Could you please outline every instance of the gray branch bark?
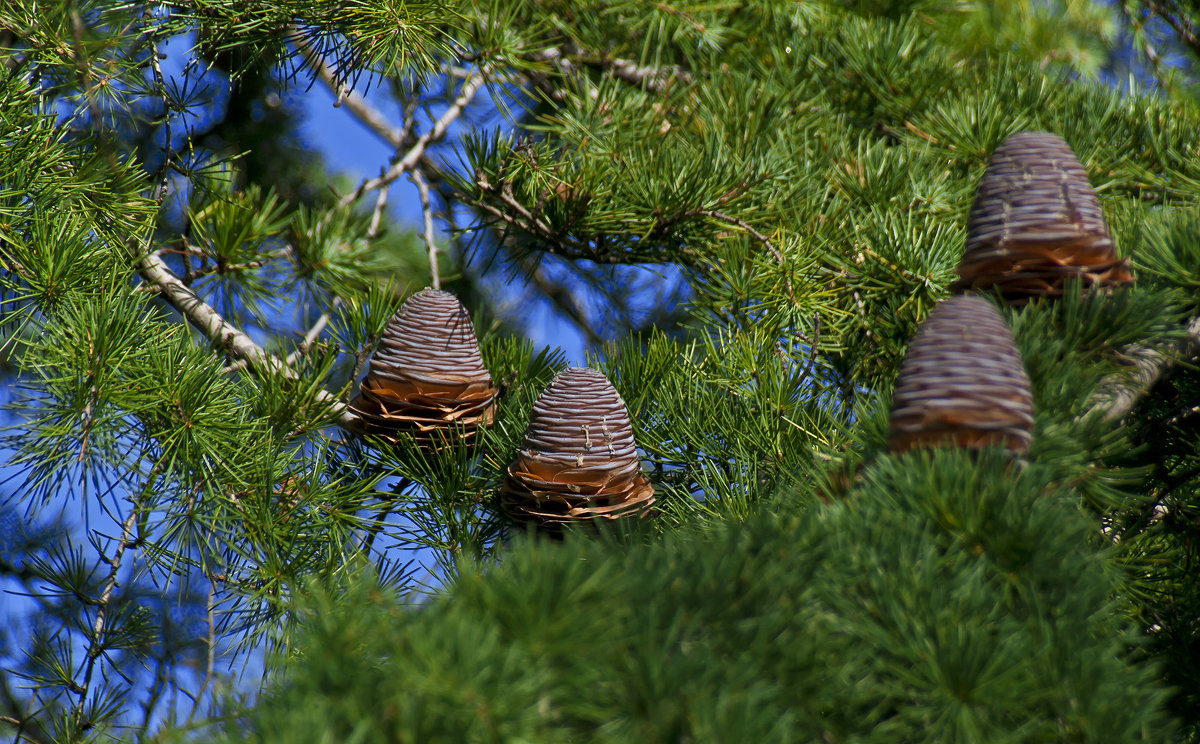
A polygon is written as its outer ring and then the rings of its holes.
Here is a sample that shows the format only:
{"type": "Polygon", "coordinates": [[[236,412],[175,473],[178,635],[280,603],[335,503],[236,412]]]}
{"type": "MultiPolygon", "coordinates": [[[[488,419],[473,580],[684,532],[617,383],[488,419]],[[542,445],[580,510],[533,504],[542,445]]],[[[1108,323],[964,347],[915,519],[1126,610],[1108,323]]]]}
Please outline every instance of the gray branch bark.
{"type": "Polygon", "coordinates": [[[1118,388],[1109,403],[1104,408],[1104,420],[1115,421],[1124,418],[1167,372],[1178,362],[1196,357],[1200,352],[1200,317],[1192,320],[1187,329],[1187,335],[1173,346],[1163,350],[1143,349],[1136,356],[1134,364],[1135,368],[1131,380],[1118,388]]]}
{"type": "MultiPolygon", "coordinates": [[[[252,369],[272,373],[282,374],[291,379],[296,379],[296,373],[281,360],[263,350],[245,333],[224,319],[214,308],[199,297],[170,270],[159,254],[151,252],[140,261],[138,268],[141,275],[146,282],[159,291],[166,300],[211,341],[237,358],[245,361],[252,369]]],[[[345,427],[353,427],[358,420],[336,397],[325,391],[319,391],[316,398],[329,406],[339,424],[345,427]]]]}

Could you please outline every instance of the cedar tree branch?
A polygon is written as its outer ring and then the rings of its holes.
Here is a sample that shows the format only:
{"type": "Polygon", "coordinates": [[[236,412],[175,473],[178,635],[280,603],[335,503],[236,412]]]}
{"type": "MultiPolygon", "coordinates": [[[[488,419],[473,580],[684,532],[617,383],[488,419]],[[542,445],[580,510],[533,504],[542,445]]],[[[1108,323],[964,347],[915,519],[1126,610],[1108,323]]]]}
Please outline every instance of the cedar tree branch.
{"type": "Polygon", "coordinates": [[[423,212],[424,226],[423,237],[427,247],[433,289],[440,290],[439,270],[437,257],[438,253],[434,237],[434,231],[429,184],[424,175],[421,168],[418,164],[409,175],[418,189],[423,212]]]}
{"type": "Polygon", "coordinates": [[[1139,354],[1134,362],[1135,368],[1132,381],[1119,388],[1104,413],[1105,420],[1114,421],[1121,419],[1130,412],[1141,399],[1145,397],[1157,382],[1179,361],[1189,359],[1200,353],[1200,317],[1192,320],[1187,329],[1187,336],[1175,344],[1174,348],[1166,351],[1146,350],[1139,354]]]}
{"type": "Polygon", "coordinates": [[[427,148],[445,137],[450,125],[461,116],[474,97],[485,85],[490,69],[485,67],[473,74],[461,87],[459,94],[446,111],[436,121],[430,130],[417,139],[405,155],[392,164],[388,170],[379,177],[364,180],[357,189],[343,197],[338,204],[338,208],[346,208],[359,199],[364,193],[389,185],[417,165],[427,148]]]}
{"type": "Polygon", "coordinates": [[[329,87],[336,97],[335,107],[344,104],[361,121],[395,148],[402,147],[406,138],[402,130],[391,125],[386,115],[367,101],[362,95],[352,89],[344,79],[339,79],[337,74],[311,45],[299,29],[293,27],[288,30],[291,40],[307,64],[314,68],[321,80],[329,87]]]}
{"type": "MultiPolygon", "coordinates": [[[[285,363],[262,349],[245,333],[224,319],[212,306],[205,302],[190,288],[174,275],[158,253],[150,252],[138,264],[140,274],[147,283],[157,289],[168,302],[211,341],[247,363],[253,368],[270,372],[280,372],[293,380],[296,375],[285,363]]],[[[357,420],[340,401],[326,391],[318,391],[317,399],[329,406],[341,426],[352,426],[357,420]]]]}

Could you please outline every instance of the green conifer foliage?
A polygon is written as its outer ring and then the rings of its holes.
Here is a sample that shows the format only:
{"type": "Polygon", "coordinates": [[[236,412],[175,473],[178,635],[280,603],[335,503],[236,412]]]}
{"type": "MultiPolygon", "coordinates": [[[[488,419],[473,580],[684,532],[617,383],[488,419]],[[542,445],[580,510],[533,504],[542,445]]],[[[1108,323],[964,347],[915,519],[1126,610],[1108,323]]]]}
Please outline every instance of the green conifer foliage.
{"type": "Polygon", "coordinates": [[[1117,10],[1082,3],[489,1],[183,1],[166,6],[91,0],[75,3],[0,2],[0,360],[8,382],[0,513],[0,580],[28,601],[0,630],[0,733],[35,742],[165,738],[303,741],[1200,741],[1196,514],[1200,513],[1200,301],[1200,109],[1184,96],[1116,89],[1095,80],[1117,10]],[[888,413],[909,343],[957,278],[972,200],[996,148],[1014,133],[1049,131],[1074,152],[1135,285],[1092,290],[1076,283],[1014,308],[980,292],[1011,331],[1032,396],[1032,435],[1023,388],[1020,450],[935,448],[888,452],[888,413]],[[632,430],[621,473],[655,515],[547,540],[528,534],[501,509],[507,468],[518,459],[539,396],[569,360],[520,336],[531,306],[507,307],[516,290],[553,308],[590,341],[586,364],[610,380],[632,430]],[[453,293],[469,312],[481,346],[470,370],[488,389],[475,434],[431,446],[406,430],[364,431],[351,400],[401,303],[425,286],[453,293]],[[277,93],[326,87],[355,131],[382,141],[392,154],[362,177],[324,174],[313,157],[292,158],[295,120],[277,93]],[[685,304],[634,289],[653,270],[680,279],[685,304]],[[417,232],[390,225],[388,202],[411,195],[422,211],[417,232]],[[266,683],[238,674],[262,650],[266,683]]]}

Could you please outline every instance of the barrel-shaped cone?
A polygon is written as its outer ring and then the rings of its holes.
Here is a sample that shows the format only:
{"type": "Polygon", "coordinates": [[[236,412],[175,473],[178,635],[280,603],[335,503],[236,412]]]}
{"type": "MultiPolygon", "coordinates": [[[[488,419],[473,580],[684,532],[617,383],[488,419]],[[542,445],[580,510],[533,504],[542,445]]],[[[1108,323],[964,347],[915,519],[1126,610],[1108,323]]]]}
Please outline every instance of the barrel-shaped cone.
{"type": "Polygon", "coordinates": [[[997,288],[1009,304],[1018,305],[1037,297],[1060,297],[1067,281],[1078,276],[1084,286],[1124,284],[1133,281],[1126,262],[1117,257],[1099,201],[1073,151],[1060,136],[1045,132],[1020,132],[1009,137],[995,150],[979,185],[968,220],[966,247],[958,270],[959,278],[954,287],[956,291],[990,291],[997,288]]]}
{"type": "Polygon", "coordinates": [[[642,473],[627,409],[621,397],[603,374],[587,368],[571,368],[557,374],[537,401],[520,450],[509,468],[501,493],[503,507],[515,520],[551,525],[645,515],[654,501],[654,489],[642,473]]]}
{"type": "Polygon", "coordinates": [[[1034,410],[1030,384],[1010,329],[996,307],[982,297],[968,295],[947,299],[936,307],[919,330],[906,355],[894,393],[890,422],[889,449],[896,454],[915,447],[944,445],[977,448],[1001,445],[1016,453],[1027,451],[1031,442],[1034,410]]]}
{"type": "Polygon", "coordinates": [[[480,426],[492,423],[496,393],[489,371],[484,367],[472,322],[464,307],[451,293],[426,289],[411,296],[390,321],[374,354],[358,394],[349,407],[360,419],[360,432],[394,440],[397,433],[408,432],[420,443],[434,443],[452,429],[469,436],[480,426]]]}

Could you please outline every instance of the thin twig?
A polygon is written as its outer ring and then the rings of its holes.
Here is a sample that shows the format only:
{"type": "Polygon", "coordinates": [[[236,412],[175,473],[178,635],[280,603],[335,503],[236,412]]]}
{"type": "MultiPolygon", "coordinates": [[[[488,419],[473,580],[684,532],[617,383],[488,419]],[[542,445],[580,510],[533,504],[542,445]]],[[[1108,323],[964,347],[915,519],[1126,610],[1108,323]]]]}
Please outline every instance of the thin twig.
{"type": "Polygon", "coordinates": [[[9,686],[7,675],[0,675],[0,692],[13,715],[0,715],[0,721],[16,726],[13,742],[17,744],[22,738],[34,744],[49,742],[51,738],[33,712],[23,712],[23,705],[16,698],[9,686]]]}
{"type": "Polygon", "coordinates": [[[545,226],[536,222],[527,221],[506,211],[485,202],[472,200],[467,202],[472,206],[505,223],[553,244],[549,252],[569,259],[584,259],[603,264],[621,264],[633,262],[631,258],[598,251],[585,243],[566,236],[559,236],[545,226]]]}
{"type": "Polygon", "coordinates": [[[709,217],[741,228],[750,234],[757,240],[782,264],[784,260],[782,254],[776,249],[768,238],[748,223],[740,219],[715,210],[696,210],[687,214],[709,217]]]}
{"type": "Polygon", "coordinates": [[[424,225],[423,237],[427,247],[430,267],[432,286],[434,290],[440,290],[440,283],[438,261],[438,253],[434,237],[434,230],[429,185],[421,168],[417,165],[409,175],[418,190],[423,211],[424,225]]]}
{"type": "Polygon", "coordinates": [[[1200,34],[1192,24],[1183,18],[1182,9],[1176,8],[1174,13],[1156,0],[1142,0],[1145,6],[1165,21],[1176,33],[1181,41],[1191,49],[1193,53],[1200,54],[1200,34]]]}
{"type": "MultiPolygon", "coordinates": [[[[217,262],[211,265],[204,265],[193,270],[189,270],[181,280],[186,284],[190,284],[199,279],[209,275],[233,273],[241,271],[256,270],[287,254],[285,253],[271,253],[266,258],[239,264],[225,264],[217,262]]],[[[203,254],[190,254],[199,255],[203,257],[203,254]]]]}
{"type": "Polygon", "coordinates": [[[213,679],[215,664],[215,624],[214,620],[215,608],[215,594],[216,580],[209,576],[210,584],[207,605],[207,631],[206,644],[207,660],[205,677],[195,697],[192,709],[188,717],[186,726],[190,726],[197,713],[206,690],[213,679]]]}
{"type": "Polygon", "coordinates": [[[461,86],[459,94],[430,130],[417,139],[405,155],[394,162],[386,172],[378,177],[364,180],[355,190],[341,199],[337,205],[339,209],[348,207],[360,198],[364,193],[389,185],[415,166],[430,145],[442,140],[446,136],[449,126],[462,115],[466,108],[476,95],[484,86],[491,69],[485,66],[477,72],[461,86]]]}
{"type": "Polygon", "coordinates": [[[801,379],[804,381],[809,381],[818,353],[818,347],[820,342],[821,330],[821,317],[819,313],[814,313],[814,328],[813,339],[809,342],[810,350],[808,363],[801,379]]]}
{"type": "Polygon", "coordinates": [[[14,736],[14,744],[16,744],[23,739],[34,744],[41,744],[41,740],[29,734],[24,732],[23,727],[27,722],[8,716],[4,716],[0,715],[0,723],[5,723],[16,726],[18,729],[14,736]]]}
{"type": "Polygon", "coordinates": [[[140,728],[143,737],[149,732],[151,719],[158,704],[168,685],[168,680],[165,671],[168,657],[172,652],[172,647],[166,642],[167,630],[164,626],[162,652],[155,656],[155,673],[152,687],[142,705],[143,716],[140,728]]]}
{"type": "MultiPolygon", "coordinates": [[[[110,570],[100,597],[96,602],[97,608],[97,616],[92,629],[93,635],[87,651],[83,681],[74,689],[79,698],[76,708],[77,715],[82,716],[83,711],[97,661],[103,652],[102,640],[105,632],[113,593],[118,584],[118,574],[126,549],[133,545],[132,536],[138,513],[137,505],[130,507],[130,513],[122,524],[122,533],[113,558],[109,560],[110,570]]],[[[84,725],[80,721],[81,731],[84,725]]]]}
{"type": "Polygon", "coordinates": [[[343,103],[360,120],[395,148],[402,147],[406,139],[404,131],[392,126],[387,116],[368,102],[365,98],[350,87],[344,77],[340,77],[325,61],[321,55],[310,44],[301,30],[293,26],[288,29],[288,36],[307,64],[314,68],[321,80],[327,84],[336,97],[335,107],[340,107],[343,103]]]}
{"type": "Polygon", "coordinates": [[[390,187],[386,186],[380,189],[376,200],[368,230],[368,239],[374,239],[378,236],[383,214],[386,208],[390,187]]]}
{"type": "Polygon", "coordinates": [[[533,56],[533,60],[553,63],[565,72],[571,72],[577,64],[589,67],[601,72],[611,73],[613,77],[626,83],[657,93],[665,92],[673,79],[687,84],[693,80],[692,74],[677,66],[657,67],[638,64],[631,60],[594,54],[573,43],[565,54],[557,47],[549,48],[533,56]]]}
{"type": "Polygon", "coordinates": [[[716,210],[696,210],[688,214],[703,216],[719,220],[728,224],[734,225],[744,230],[761,243],[769,251],[779,264],[780,270],[784,272],[784,276],[788,297],[795,301],[795,293],[790,274],[787,269],[782,254],[778,251],[767,237],[745,221],[716,210]]]}
{"type": "Polygon", "coordinates": [[[81,93],[85,99],[87,108],[95,126],[102,126],[102,114],[92,89],[92,79],[89,60],[86,51],[83,37],[84,25],[82,16],[77,9],[71,9],[70,15],[73,38],[73,55],[76,66],[76,73],[81,89],[81,93]]]}
{"type": "Polygon", "coordinates": [[[412,485],[412,481],[402,476],[392,489],[392,493],[396,497],[387,501],[383,508],[379,512],[368,530],[360,549],[362,553],[369,556],[376,538],[385,525],[387,519],[400,504],[400,500],[407,488],[412,485]]]}
{"type": "Polygon", "coordinates": [[[334,297],[329,310],[322,314],[307,332],[295,351],[286,358],[285,362],[289,367],[296,362],[300,356],[307,352],[327,326],[332,314],[341,304],[341,297],[334,297]]]}

